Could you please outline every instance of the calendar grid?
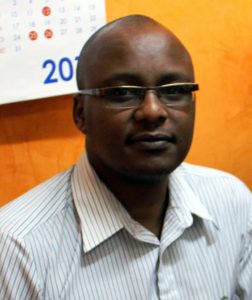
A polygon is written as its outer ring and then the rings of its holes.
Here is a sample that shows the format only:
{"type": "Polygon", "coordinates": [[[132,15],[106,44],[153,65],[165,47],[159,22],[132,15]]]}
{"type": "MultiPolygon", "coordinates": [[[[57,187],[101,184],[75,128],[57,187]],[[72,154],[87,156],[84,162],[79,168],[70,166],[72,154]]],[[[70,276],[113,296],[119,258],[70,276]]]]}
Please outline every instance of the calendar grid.
{"type": "MultiPolygon", "coordinates": [[[[26,82],[22,82],[22,86],[26,86],[26,90],[20,89],[21,95],[11,95],[10,92],[2,94],[3,103],[30,99],[67,93],[76,90],[74,74],[79,52],[83,44],[88,37],[100,27],[105,24],[105,0],[60,0],[56,1],[48,0],[11,0],[9,1],[0,1],[0,55],[1,69],[4,65],[9,71],[11,64],[17,75],[17,85],[20,85],[20,78],[26,82]],[[36,86],[37,95],[29,91],[34,91],[32,85],[36,86]],[[31,70],[28,70],[28,65],[31,70]]],[[[0,80],[10,87],[13,81],[13,74],[8,77],[0,74],[0,80]]]]}

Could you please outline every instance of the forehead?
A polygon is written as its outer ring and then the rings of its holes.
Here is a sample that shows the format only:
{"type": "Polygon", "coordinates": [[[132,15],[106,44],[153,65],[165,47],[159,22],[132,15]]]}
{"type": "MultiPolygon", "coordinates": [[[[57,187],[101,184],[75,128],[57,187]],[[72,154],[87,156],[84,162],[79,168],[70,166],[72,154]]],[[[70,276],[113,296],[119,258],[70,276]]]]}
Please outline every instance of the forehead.
{"type": "Polygon", "coordinates": [[[147,26],[148,27],[139,29],[134,27],[122,30],[111,30],[103,34],[97,39],[92,47],[86,66],[86,72],[87,76],[86,81],[89,86],[100,86],[108,84],[113,80],[119,79],[128,83],[135,84],[154,85],[159,83],[159,81],[165,81],[164,77],[168,78],[172,81],[177,80],[193,81],[193,69],[190,57],[187,51],[177,38],[170,33],[163,29],[147,26]],[[131,79],[134,82],[126,82],[131,79]]]}

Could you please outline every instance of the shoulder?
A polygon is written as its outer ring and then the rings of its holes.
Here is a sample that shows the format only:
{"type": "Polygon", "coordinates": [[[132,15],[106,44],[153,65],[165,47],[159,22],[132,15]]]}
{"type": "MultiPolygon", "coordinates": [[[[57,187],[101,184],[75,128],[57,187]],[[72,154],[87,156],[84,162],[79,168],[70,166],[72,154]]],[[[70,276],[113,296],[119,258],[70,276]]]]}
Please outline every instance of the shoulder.
{"type": "Polygon", "coordinates": [[[235,221],[243,223],[247,223],[252,217],[252,194],[248,187],[239,179],[233,175],[223,171],[218,170],[186,163],[183,163],[179,168],[179,173],[186,181],[195,195],[199,198],[206,208],[219,220],[224,220],[228,218],[233,222],[235,221]]]}
{"type": "Polygon", "coordinates": [[[66,171],[59,174],[39,185],[29,191],[1,208],[0,213],[0,232],[12,236],[16,236],[22,238],[31,231],[52,218],[63,210],[67,201],[70,197],[71,193],[71,189],[70,180],[72,168],[71,168],[66,171]]]}
{"type": "Polygon", "coordinates": [[[224,189],[234,190],[251,196],[251,193],[248,188],[240,179],[233,175],[227,172],[207,167],[195,165],[187,163],[183,163],[179,168],[180,170],[180,174],[184,176],[191,185],[197,184],[198,189],[201,185],[206,188],[209,186],[212,186],[213,190],[220,191],[224,189]]]}
{"type": "Polygon", "coordinates": [[[236,177],[230,173],[217,169],[212,168],[204,166],[192,164],[191,163],[183,162],[180,167],[182,171],[187,172],[191,174],[196,176],[211,177],[216,177],[216,176],[220,177],[233,178],[237,179],[237,177],[236,177]]]}

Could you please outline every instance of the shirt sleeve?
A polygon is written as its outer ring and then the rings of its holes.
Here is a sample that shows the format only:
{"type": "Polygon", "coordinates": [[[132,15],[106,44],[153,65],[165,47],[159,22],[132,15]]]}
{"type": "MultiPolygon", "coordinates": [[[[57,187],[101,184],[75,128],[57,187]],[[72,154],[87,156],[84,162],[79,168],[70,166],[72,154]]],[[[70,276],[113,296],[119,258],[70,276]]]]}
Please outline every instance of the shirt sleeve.
{"type": "Polygon", "coordinates": [[[15,238],[4,233],[0,232],[0,299],[11,300],[37,300],[42,298],[39,291],[40,291],[37,278],[36,270],[34,264],[30,255],[25,246],[24,242],[16,239],[15,238]]]}
{"type": "Polygon", "coordinates": [[[250,195],[251,205],[249,222],[248,223],[248,229],[246,235],[244,239],[244,244],[239,262],[239,272],[237,282],[236,290],[236,294],[239,298],[237,299],[246,300],[251,300],[252,298],[252,198],[250,193],[250,195]]]}

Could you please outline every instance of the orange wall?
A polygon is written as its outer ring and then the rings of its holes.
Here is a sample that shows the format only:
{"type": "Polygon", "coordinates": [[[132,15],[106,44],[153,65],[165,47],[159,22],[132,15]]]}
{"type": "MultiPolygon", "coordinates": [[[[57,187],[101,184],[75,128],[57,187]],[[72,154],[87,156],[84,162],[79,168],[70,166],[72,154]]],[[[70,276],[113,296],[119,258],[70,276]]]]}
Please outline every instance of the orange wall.
{"type": "MultiPolygon", "coordinates": [[[[191,162],[221,169],[228,171],[238,176],[252,188],[252,160],[251,156],[252,142],[251,136],[252,128],[252,13],[251,0],[238,1],[234,0],[214,0],[210,1],[202,0],[179,0],[175,1],[161,0],[156,1],[146,0],[107,0],[107,19],[111,20],[124,15],[135,13],[146,14],[158,20],[176,33],[185,43],[192,55],[196,71],[196,76],[201,88],[197,100],[197,112],[195,136],[193,146],[187,160],[191,162]]],[[[49,177],[71,165],[79,156],[84,144],[81,134],[75,129],[71,117],[71,95],[63,97],[44,99],[0,106],[0,168],[0,205],[4,204],[49,177]]]]}

